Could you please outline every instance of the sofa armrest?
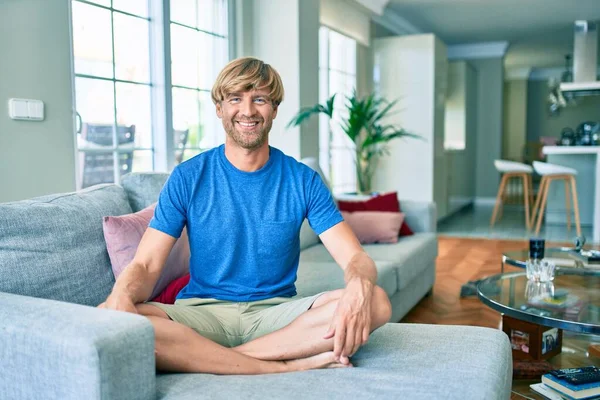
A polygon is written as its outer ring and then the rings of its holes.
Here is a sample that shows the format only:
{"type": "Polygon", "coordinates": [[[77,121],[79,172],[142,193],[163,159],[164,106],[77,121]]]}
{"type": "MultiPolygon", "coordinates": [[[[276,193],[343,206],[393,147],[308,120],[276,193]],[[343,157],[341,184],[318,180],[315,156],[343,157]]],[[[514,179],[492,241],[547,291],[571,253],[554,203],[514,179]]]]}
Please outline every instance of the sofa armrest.
{"type": "Polygon", "coordinates": [[[405,213],[405,218],[406,222],[415,233],[422,232],[436,232],[437,228],[437,212],[435,203],[431,202],[425,202],[410,200],[405,200],[399,199],[402,213],[405,213]]]}
{"type": "Polygon", "coordinates": [[[0,358],[2,365],[0,384],[4,398],[11,399],[129,399],[154,399],[156,395],[156,382],[153,327],[146,318],[133,314],[50,300],[17,295],[0,292],[0,358]]]}

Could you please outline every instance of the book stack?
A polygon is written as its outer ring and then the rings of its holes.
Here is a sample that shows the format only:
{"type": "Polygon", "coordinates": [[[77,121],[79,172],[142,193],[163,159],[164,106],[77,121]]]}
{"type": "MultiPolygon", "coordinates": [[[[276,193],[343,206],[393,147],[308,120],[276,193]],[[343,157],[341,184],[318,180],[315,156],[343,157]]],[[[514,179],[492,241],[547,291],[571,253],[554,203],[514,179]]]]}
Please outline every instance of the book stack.
{"type": "Polygon", "coordinates": [[[600,381],[577,384],[570,383],[564,379],[559,378],[550,373],[549,373],[542,376],[542,382],[537,384],[531,385],[531,389],[549,399],[564,400],[589,400],[600,399],[600,381]]]}

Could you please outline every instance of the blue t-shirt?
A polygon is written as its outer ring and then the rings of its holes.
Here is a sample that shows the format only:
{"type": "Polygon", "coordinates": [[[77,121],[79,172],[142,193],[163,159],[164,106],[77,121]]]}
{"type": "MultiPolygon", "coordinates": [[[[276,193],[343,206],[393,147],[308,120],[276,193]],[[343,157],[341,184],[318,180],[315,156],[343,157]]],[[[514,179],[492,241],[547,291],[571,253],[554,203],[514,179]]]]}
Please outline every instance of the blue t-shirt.
{"type": "Polygon", "coordinates": [[[269,160],[262,168],[254,172],[240,171],[229,162],[225,155],[224,145],[203,153],[176,167],[161,192],[154,216],[149,226],[177,238],[181,235],[183,227],[187,227],[190,245],[190,283],[177,295],[179,299],[197,297],[244,302],[282,296],[289,297],[296,295],[295,284],[299,258],[299,230],[305,218],[316,233],[320,234],[343,220],[328,189],[315,171],[271,146],[269,160]]]}

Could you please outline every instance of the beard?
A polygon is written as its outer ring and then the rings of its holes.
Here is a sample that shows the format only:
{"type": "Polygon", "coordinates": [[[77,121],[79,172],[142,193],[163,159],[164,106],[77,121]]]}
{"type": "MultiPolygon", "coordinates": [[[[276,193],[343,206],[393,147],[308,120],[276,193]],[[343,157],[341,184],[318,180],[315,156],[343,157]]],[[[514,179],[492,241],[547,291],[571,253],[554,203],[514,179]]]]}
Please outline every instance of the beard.
{"type": "Polygon", "coordinates": [[[223,120],[223,125],[228,137],[232,139],[238,146],[247,150],[255,150],[263,146],[266,142],[268,138],[268,135],[272,126],[272,120],[265,121],[262,117],[260,120],[256,119],[247,122],[257,122],[256,130],[250,131],[246,131],[234,120],[223,120]]]}

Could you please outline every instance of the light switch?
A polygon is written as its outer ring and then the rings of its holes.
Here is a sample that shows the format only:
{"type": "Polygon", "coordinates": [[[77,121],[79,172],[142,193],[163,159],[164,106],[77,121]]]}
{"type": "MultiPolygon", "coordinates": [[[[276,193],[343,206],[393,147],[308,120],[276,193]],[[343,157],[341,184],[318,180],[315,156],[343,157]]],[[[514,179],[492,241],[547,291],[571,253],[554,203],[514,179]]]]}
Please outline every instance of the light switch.
{"type": "Polygon", "coordinates": [[[42,101],[38,100],[11,98],[8,103],[9,109],[9,115],[11,119],[19,120],[40,121],[44,119],[44,105],[42,101]]]}
{"type": "Polygon", "coordinates": [[[14,98],[9,100],[9,114],[10,118],[15,119],[28,119],[28,112],[27,101],[23,99],[16,99],[14,98]]]}
{"type": "Polygon", "coordinates": [[[27,100],[28,111],[28,115],[29,119],[36,120],[43,120],[44,118],[44,106],[42,101],[36,100],[27,100]]]}

